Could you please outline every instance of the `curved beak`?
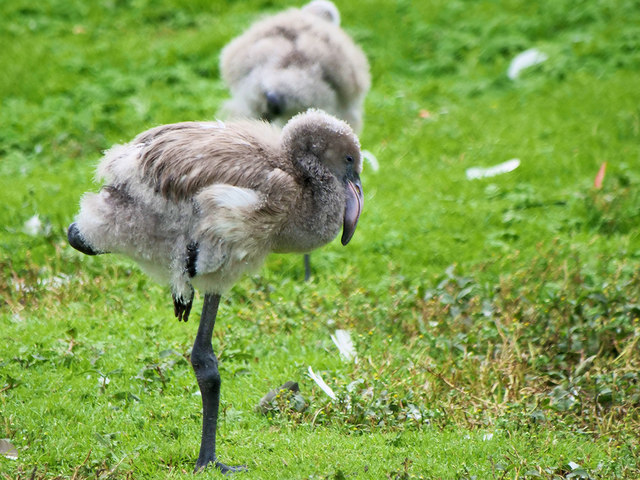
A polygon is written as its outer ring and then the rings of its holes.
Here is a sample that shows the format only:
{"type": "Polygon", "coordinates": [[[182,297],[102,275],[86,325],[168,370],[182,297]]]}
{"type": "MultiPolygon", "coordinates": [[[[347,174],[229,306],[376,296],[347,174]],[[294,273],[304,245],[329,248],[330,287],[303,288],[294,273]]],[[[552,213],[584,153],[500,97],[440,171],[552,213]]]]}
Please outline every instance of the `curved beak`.
{"type": "Polygon", "coordinates": [[[362,185],[358,175],[354,174],[352,179],[347,179],[346,192],[346,199],[343,224],[343,233],[341,238],[341,242],[343,245],[347,245],[355,232],[358,220],[361,213],[364,201],[362,185]]]}

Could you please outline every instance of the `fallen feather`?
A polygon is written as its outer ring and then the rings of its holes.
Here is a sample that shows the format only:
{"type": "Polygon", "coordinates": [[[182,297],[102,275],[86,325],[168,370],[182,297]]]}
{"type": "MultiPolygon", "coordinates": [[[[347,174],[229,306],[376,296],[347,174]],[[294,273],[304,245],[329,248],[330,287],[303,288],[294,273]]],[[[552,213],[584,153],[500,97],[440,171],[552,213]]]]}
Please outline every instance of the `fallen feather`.
{"type": "Polygon", "coordinates": [[[23,232],[31,236],[50,236],[52,228],[51,224],[48,220],[43,222],[37,213],[28,220],[23,224],[23,232]]]}
{"type": "Polygon", "coordinates": [[[338,349],[342,357],[347,361],[354,361],[354,363],[357,363],[357,353],[349,332],[350,331],[339,329],[330,337],[338,349]]]}
{"type": "Polygon", "coordinates": [[[376,172],[379,168],[379,164],[375,155],[371,152],[367,150],[362,150],[361,153],[363,159],[368,161],[371,166],[373,171],[376,172]]]}
{"type": "Polygon", "coordinates": [[[295,411],[301,412],[307,407],[307,403],[303,396],[300,393],[298,382],[288,381],[276,389],[271,390],[264,396],[261,399],[256,407],[256,410],[261,413],[265,414],[271,411],[275,411],[281,409],[278,400],[279,397],[286,399],[286,404],[295,411]]]}
{"type": "Polygon", "coordinates": [[[18,460],[18,452],[15,446],[11,443],[9,439],[0,439],[0,454],[7,458],[11,460],[18,460]]]}
{"type": "Polygon", "coordinates": [[[407,408],[408,406],[407,418],[411,419],[419,423],[422,419],[422,415],[420,411],[416,406],[412,404],[408,404],[407,408]]]}
{"type": "Polygon", "coordinates": [[[513,80],[517,79],[522,71],[535,65],[542,63],[548,59],[548,55],[535,48],[531,48],[517,55],[510,63],[507,74],[510,79],[513,80]]]}
{"type": "Polygon", "coordinates": [[[518,168],[520,164],[520,160],[516,158],[512,159],[497,165],[489,167],[471,167],[466,170],[466,176],[468,180],[471,180],[491,177],[510,172],[518,168]]]}
{"type": "Polygon", "coordinates": [[[336,396],[332,389],[327,385],[321,377],[313,372],[313,371],[310,365],[308,369],[308,374],[311,379],[315,381],[318,386],[333,400],[336,400],[336,396]]]}
{"type": "Polygon", "coordinates": [[[23,230],[25,233],[31,236],[36,236],[40,234],[43,230],[43,226],[38,214],[36,214],[24,223],[23,230]]]}
{"type": "Polygon", "coordinates": [[[599,189],[601,189],[605,175],[607,162],[603,162],[600,167],[594,180],[594,188],[599,189]]]}

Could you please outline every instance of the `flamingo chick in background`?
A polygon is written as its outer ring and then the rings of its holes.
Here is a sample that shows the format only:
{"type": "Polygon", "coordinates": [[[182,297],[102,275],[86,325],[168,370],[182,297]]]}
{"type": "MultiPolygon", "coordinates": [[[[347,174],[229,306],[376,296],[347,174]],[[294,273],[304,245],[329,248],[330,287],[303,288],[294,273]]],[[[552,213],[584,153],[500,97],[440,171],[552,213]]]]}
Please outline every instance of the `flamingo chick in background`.
{"type": "Polygon", "coordinates": [[[345,121],[359,134],[362,127],[363,103],[371,83],[368,61],[364,53],[340,27],[340,14],[332,2],[325,0],[315,0],[299,9],[293,8],[258,21],[224,47],[220,56],[220,70],[223,80],[230,89],[232,98],[223,105],[222,113],[228,117],[263,118],[282,127],[293,115],[311,108],[319,108],[345,121]]]}
{"type": "Polygon", "coordinates": [[[133,258],[145,272],[171,287],[175,317],[187,321],[192,305],[195,286],[205,294],[200,323],[191,354],[191,362],[202,394],[203,414],[202,437],[196,472],[212,464],[224,473],[245,470],[244,466],[228,466],[217,461],[215,444],[221,379],[212,345],[212,334],[221,295],[244,273],[258,268],[270,252],[307,252],[331,241],[342,230],[341,244],[346,245],[354,233],[363,205],[360,146],[356,135],[346,123],[318,110],[310,110],[292,118],[282,130],[263,121],[245,120],[230,122],[189,122],[160,126],[140,134],[131,143],[111,148],[98,166],[98,177],[105,182],[99,193],[87,193],[82,198],[79,213],[67,231],[70,246],[85,254],[118,253],[133,258]]]}

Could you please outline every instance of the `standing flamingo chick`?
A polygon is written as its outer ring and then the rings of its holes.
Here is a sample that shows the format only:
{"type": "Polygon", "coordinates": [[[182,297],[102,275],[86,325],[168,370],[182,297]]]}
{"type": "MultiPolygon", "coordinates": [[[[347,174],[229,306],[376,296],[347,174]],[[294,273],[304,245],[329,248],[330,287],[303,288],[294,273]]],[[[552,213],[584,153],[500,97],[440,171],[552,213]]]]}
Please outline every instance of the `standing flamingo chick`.
{"type": "Polygon", "coordinates": [[[242,273],[258,268],[269,252],[307,252],[332,240],[342,228],[342,243],[346,245],[354,233],[363,203],[362,187],[360,182],[361,158],[358,139],[346,123],[318,110],[311,110],[292,118],[281,131],[265,122],[254,120],[230,122],[188,122],[157,127],[138,135],[131,143],[110,149],[98,167],[98,177],[105,182],[99,193],[86,193],[82,199],[80,212],[67,231],[70,246],[86,254],[121,253],[135,260],[147,273],[171,286],[175,316],[187,322],[193,299],[193,285],[205,293],[203,309],[191,356],[192,365],[202,394],[203,422],[201,445],[196,467],[197,472],[212,463],[224,473],[246,469],[222,464],[216,460],[215,445],[219,402],[220,378],[211,341],[220,297],[242,273]]]}
{"type": "Polygon", "coordinates": [[[319,108],[344,120],[357,132],[361,131],[363,102],[370,85],[369,64],[363,52],[340,27],[340,14],[332,2],[325,0],[315,0],[300,9],[290,9],[257,22],[241,35],[230,42],[222,51],[220,65],[222,78],[229,87],[233,98],[222,107],[228,116],[262,118],[281,125],[294,115],[309,108],[319,108]]]}

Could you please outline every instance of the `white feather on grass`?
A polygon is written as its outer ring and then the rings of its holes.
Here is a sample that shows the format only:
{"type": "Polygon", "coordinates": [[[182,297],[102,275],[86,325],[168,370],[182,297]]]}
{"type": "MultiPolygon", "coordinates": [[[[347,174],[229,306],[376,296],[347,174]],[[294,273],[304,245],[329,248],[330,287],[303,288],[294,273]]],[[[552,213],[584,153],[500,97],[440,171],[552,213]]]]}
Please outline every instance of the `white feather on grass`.
{"type": "Polygon", "coordinates": [[[502,174],[510,172],[518,168],[520,164],[520,160],[516,158],[504,162],[490,167],[472,167],[466,170],[466,177],[470,180],[492,177],[502,174]]]}
{"type": "Polygon", "coordinates": [[[313,372],[312,368],[313,367],[309,366],[308,371],[308,375],[332,400],[336,400],[336,396],[332,389],[328,386],[320,376],[313,372]]]}
{"type": "Polygon", "coordinates": [[[15,446],[11,443],[9,439],[0,439],[0,454],[6,458],[12,460],[18,460],[18,452],[15,446]]]}
{"type": "Polygon", "coordinates": [[[546,61],[549,58],[546,54],[535,48],[531,48],[521,53],[514,57],[509,66],[507,74],[510,79],[513,80],[517,79],[522,71],[528,68],[546,61]]]}
{"type": "Polygon", "coordinates": [[[24,223],[23,227],[23,231],[27,234],[31,236],[38,236],[42,234],[44,230],[43,223],[40,218],[38,214],[35,214],[28,220],[24,223]]]}
{"type": "Polygon", "coordinates": [[[352,361],[357,364],[357,353],[354,345],[350,335],[350,331],[339,329],[330,337],[338,349],[341,355],[347,362],[352,361]]]}

